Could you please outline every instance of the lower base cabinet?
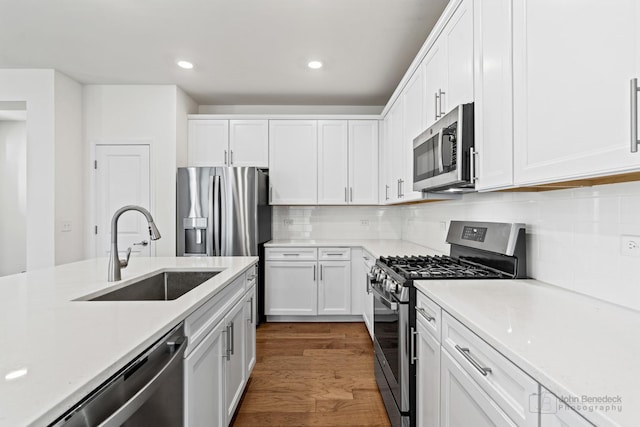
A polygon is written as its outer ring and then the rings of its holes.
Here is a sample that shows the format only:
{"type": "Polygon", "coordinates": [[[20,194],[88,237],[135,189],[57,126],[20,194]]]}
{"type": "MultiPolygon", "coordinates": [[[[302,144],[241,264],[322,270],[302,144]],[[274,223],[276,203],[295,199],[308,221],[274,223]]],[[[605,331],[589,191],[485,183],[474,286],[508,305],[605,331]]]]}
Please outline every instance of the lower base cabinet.
{"type": "Polygon", "coordinates": [[[516,426],[507,415],[497,408],[488,395],[482,390],[462,367],[443,349],[441,353],[441,422],[440,427],[489,427],[498,426],[511,427],[516,426]]]}
{"type": "Polygon", "coordinates": [[[416,391],[417,427],[439,427],[440,423],[440,365],[441,349],[440,344],[432,335],[421,320],[416,321],[416,349],[417,363],[416,370],[417,384],[416,391]]]}
{"type": "Polygon", "coordinates": [[[184,361],[185,383],[185,427],[224,427],[228,426],[239,403],[256,359],[256,346],[255,311],[256,303],[255,285],[252,284],[248,292],[243,293],[241,298],[235,297],[235,303],[224,313],[217,313],[212,316],[211,323],[218,322],[187,356],[184,361]]]}

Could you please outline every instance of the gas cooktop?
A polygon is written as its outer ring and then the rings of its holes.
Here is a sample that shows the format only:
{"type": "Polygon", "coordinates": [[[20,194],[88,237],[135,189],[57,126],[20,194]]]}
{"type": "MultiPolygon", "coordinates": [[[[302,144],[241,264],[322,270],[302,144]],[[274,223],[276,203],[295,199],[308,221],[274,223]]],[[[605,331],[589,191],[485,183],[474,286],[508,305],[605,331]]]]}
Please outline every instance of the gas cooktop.
{"type": "Polygon", "coordinates": [[[501,271],[469,261],[448,256],[439,256],[407,256],[401,257],[393,256],[380,258],[380,263],[406,279],[416,279],[420,280],[439,279],[481,279],[505,278],[509,277],[501,271]]]}

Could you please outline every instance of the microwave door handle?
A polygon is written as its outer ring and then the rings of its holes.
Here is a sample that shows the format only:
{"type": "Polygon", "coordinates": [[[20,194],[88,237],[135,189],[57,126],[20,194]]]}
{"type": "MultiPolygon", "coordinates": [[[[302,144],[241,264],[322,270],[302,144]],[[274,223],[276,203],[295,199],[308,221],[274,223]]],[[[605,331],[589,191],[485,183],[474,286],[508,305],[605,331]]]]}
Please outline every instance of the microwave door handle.
{"type": "Polygon", "coordinates": [[[438,145],[438,146],[435,153],[438,160],[438,164],[439,172],[441,175],[444,171],[443,162],[443,132],[442,128],[439,132],[437,139],[438,145]]]}

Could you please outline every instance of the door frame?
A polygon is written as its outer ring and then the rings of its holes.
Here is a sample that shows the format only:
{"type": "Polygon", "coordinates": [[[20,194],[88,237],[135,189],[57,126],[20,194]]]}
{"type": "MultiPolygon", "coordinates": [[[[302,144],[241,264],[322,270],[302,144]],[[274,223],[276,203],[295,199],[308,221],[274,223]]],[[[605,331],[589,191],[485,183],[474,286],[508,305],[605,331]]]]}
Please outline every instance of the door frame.
{"type": "MultiPolygon", "coordinates": [[[[87,179],[88,185],[85,190],[87,194],[86,219],[86,228],[85,251],[88,258],[97,258],[96,237],[94,229],[97,223],[97,183],[96,170],[93,165],[97,158],[96,151],[98,146],[126,146],[139,145],[148,146],[149,156],[149,209],[152,213],[156,211],[156,184],[156,171],[153,147],[153,139],[149,138],[122,138],[118,139],[101,139],[89,141],[90,149],[88,150],[87,161],[88,168],[87,179]]],[[[150,241],[150,256],[156,256],[156,247],[155,242],[150,241]]]]}

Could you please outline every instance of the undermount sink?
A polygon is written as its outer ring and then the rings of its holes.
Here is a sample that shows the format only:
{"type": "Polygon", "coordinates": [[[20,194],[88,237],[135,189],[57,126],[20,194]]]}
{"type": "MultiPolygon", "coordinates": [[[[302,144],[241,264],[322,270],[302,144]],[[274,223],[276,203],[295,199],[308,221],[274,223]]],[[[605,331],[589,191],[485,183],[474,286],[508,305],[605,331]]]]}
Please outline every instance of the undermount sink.
{"type": "Polygon", "coordinates": [[[126,286],[99,296],[87,299],[90,301],[146,301],[151,300],[160,301],[175,300],[203,283],[220,272],[218,271],[197,272],[195,271],[168,271],[137,281],[126,286]]]}

